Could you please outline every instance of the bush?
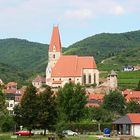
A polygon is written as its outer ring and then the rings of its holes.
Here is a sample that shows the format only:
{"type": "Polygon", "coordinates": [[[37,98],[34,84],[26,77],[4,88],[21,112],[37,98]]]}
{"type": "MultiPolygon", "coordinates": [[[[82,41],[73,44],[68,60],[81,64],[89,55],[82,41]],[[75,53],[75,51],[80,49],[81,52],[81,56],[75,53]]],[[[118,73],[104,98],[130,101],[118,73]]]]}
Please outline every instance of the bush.
{"type": "MultiPolygon", "coordinates": [[[[65,128],[68,129],[81,133],[97,132],[98,132],[98,124],[96,123],[67,123],[66,125],[65,123],[65,128]]],[[[101,130],[102,132],[104,128],[108,128],[111,129],[112,127],[112,123],[101,123],[100,127],[101,125],[101,130]]]]}

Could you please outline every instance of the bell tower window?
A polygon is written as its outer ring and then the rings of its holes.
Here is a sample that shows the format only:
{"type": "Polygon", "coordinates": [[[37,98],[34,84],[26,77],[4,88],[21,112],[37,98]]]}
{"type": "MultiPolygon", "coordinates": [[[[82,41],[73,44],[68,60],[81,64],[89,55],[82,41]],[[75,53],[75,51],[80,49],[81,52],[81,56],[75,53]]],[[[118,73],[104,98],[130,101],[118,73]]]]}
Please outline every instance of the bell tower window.
{"type": "Polygon", "coordinates": [[[53,58],[55,59],[55,54],[53,54],[53,58]]]}

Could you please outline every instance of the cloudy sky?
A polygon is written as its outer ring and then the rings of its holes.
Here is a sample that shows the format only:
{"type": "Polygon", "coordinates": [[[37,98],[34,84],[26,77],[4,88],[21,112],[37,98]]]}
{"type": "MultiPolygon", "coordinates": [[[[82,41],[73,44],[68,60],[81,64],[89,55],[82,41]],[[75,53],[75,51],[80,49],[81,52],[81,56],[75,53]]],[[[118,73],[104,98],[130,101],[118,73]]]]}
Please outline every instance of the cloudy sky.
{"type": "Polygon", "coordinates": [[[131,31],[140,29],[140,0],[0,0],[0,38],[19,38],[26,39],[30,41],[45,43],[49,43],[51,35],[53,25],[58,25],[60,30],[62,45],[66,47],[75,42],[85,38],[89,36],[104,32],[110,32],[110,33],[131,31]]]}

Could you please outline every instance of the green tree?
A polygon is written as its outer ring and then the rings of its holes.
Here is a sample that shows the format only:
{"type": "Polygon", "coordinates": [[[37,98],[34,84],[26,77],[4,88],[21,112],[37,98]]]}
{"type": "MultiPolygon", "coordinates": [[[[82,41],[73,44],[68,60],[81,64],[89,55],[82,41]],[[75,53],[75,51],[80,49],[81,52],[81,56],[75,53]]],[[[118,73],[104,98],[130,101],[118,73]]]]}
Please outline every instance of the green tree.
{"type": "Polygon", "coordinates": [[[13,119],[13,116],[11,116],[7,114],[5,117],[5,118],[2,124],[1,130],[4,132],[13,131],[14,129],[15,123],[13,119]]]}
{"type": "Polygon", "coordinates": [[[2,128],[2,126],[5,121],[5,119],[8,114],[6,107],[6,102],[5,97],[2,91],[3,88],[0,84],[0,128],[2,128]]]}
{"type": "Polygon", "coordinates": [[[116,113],[123,114],[125,113],[125,108],[126,104],[124,96],[118,91],[116,90],[114,91],[110,91],[109,94],[104,97],[104,100],[102,106],[103,108],[108,110],[109,111],[116,113]]]}
{"type": "Polygon", "coordinates": [[[85,90],[82,86],[78,84],[76,85],[72,83],[69,83],[64,86],[64,87],[59,90],[57,98],[58,110],[60,118],[68,122],[73,122],[78,121],[82,118],[83,118],[85,111],[85,106],[87,102],[87,97],[85,95],[85,90]]]}
{"type": "Polygon", "coordinates": [[[56,123],[57,114],[56,107],[55,97],[53,96],[53,92],[52,92],[50,87],[48,85],[45,90],[44,92],[43,90],[43,92],[39,94],[38,99],[38,122],[40,126],[44,129],[44,134],[45,136],[46,132],[47,127],[48,129],[50,128],[51,130],[52,126],[56,123]]]}
{"type": "Polygon", "coordinates": [[[21,103],[21,118],[22,124],[24,127],[28,127],[26,128],[31,131],[36,125],[37,118],[38,112],[39,111],[37,107],[37,97],[36,92],[37,94],[36,88],[31,85],[27,87],[25,92],[22,98],[21,103]]]}
{"type": "Polygon", "coordinates": [[[16,125],[16,129],[19,129],[22,124],[22,120],[21,109],[21,105],[19,104],[15,106],[14,109],[14,117],[13,118],[16,124],[14,125],[16,125]]]}
{"type": "Polygon", "coordinates": [[[127,103],[127,112],[130,113],[140,113],[140,107],[139,103],[138,103],[134,101],[131,101],[127,103]]]}
{"type": "Polygon", "coordinates": [[[112,120],[112,116],[111,112],[110,112],[107,110],[101,107],[97,108],[98,107],[94,107],[89,109],[90,113],[90,117],[91,119],[96,121],[98,124],[98,131],[101,131],[100,126],[101,123],[107,122],[111,122],[112,120]]]}
{"type": "Polygon", "coordinates": [[[140,91],[140,80],[139,80],[136,90],[139,91],[140,91]]]}

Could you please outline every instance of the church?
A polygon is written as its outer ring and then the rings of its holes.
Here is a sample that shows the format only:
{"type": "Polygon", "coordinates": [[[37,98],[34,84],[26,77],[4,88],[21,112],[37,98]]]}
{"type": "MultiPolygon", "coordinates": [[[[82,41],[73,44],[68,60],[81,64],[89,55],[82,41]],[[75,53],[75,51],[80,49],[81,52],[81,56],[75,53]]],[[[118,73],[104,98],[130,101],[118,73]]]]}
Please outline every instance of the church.
{"type": "Polygon", "coordinates": [[[63,55],[62,53],[62,49],[59,31],[58,26],[54,26],[53,29],[51,40],[48,52],[48,64],[46,70],[46,84],[52,87],[62,87],[67,83],[72,82],[76,84],[79,83],[82,85],[87,85],[94,84],[98,85],[99,83],[99,71],[98,71],[94,57],[90,56],[83,56],[67,55],[63,55]]]}

